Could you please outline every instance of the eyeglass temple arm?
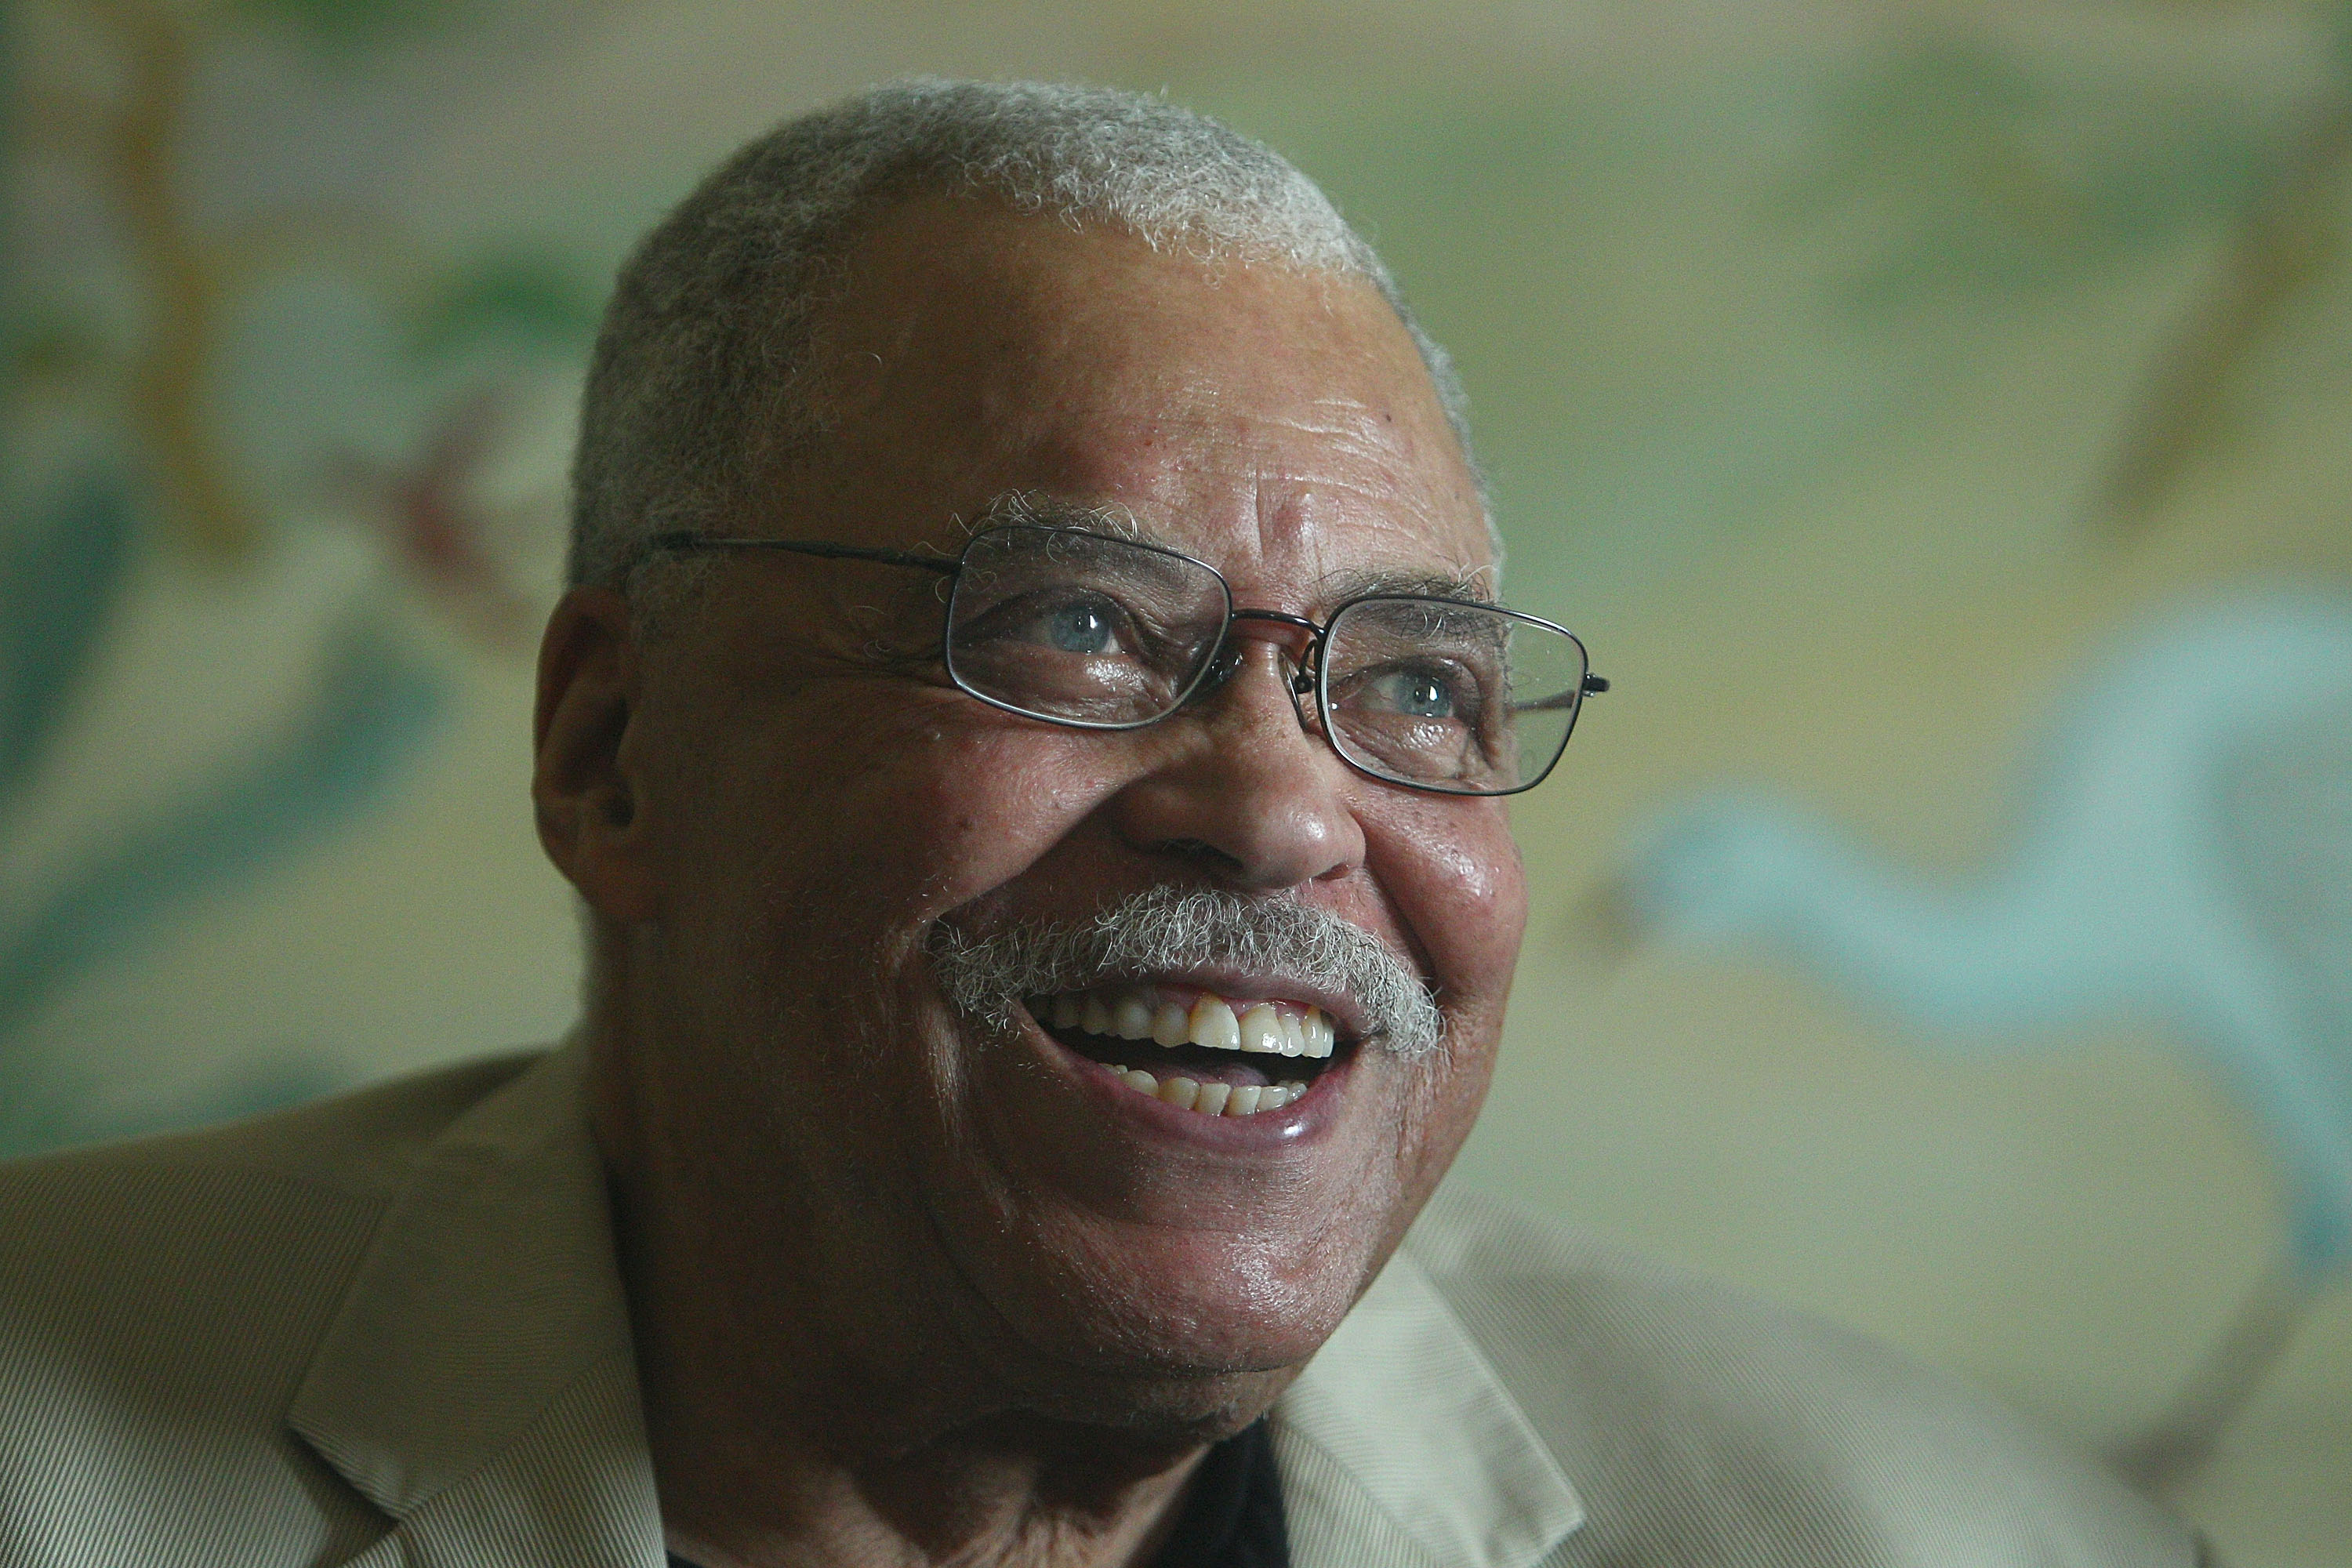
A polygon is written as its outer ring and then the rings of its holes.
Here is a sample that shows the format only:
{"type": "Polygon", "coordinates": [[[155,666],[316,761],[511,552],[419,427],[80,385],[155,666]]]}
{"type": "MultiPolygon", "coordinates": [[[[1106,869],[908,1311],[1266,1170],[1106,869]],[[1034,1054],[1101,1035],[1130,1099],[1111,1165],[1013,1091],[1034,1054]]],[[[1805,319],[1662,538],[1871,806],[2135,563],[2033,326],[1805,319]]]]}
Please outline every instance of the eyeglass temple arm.
{"type": "Polygon", "coordinates": [[[646,553],[709,549],[768,550],[828,559],[852,559],[921,569],[950,576],[961,568],[958,561],[887,549],[812,542],[800,542],[707,535],[699,532],[685,531],[659,534],[647,539],[644,547],[646,553]]]}
{"type": "Polygon", "coordinates": [[[1583,696],[1605,693],[1612,688],[1609,679],[1596,675],[1586,675],[1577,691],[1563,693],[1531,702],[1513,704],[1514,711],[1539,711],[1562,710],[1576,706],[1583,696]]]}

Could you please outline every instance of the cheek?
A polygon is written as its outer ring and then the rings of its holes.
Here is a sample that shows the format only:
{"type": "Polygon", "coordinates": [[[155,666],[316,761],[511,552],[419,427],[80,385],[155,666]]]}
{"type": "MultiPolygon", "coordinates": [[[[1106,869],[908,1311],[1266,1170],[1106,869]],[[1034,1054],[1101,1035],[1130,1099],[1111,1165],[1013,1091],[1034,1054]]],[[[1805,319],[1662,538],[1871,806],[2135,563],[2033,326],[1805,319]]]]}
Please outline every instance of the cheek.
{"type": "Polygon", "coordinates": [[[723,875],[751,879],[764,895],[811,899],[839,913],[844,925],[907,927],[923,922],[1015,877],[1046,853],[1117,787],[1096,737],[1021,722],[955,696],[924,695],[890,710],[867,709],[853,725],[782,725],[798,738],[791,748],[761,743],[757,734],[781,726],[746,722],[688,793],[684,862],[724,867],[723,875]]]}
{"type": "Polygon", "coordinates": [[[1443,989],[1463,1006],[1499,1014],[1525,930],[1528,897],[1522,861],[1499,804],[1416,800],[1394,804],[1367,823],[1367,851],[1372,871],[1430,963],[1443,989]]]}
{"type": "Polygon", "coordinates": [[[1038,864],[1116,790],[1118,781],[1105,770],[1098,737],[1033,727],[986,726],[961,729],[935,727],[912,739],[898,763],[873,792],[847,804],[907,861],[913,903],[907,913],[926,921],[1002,887],[1038,864]]]}

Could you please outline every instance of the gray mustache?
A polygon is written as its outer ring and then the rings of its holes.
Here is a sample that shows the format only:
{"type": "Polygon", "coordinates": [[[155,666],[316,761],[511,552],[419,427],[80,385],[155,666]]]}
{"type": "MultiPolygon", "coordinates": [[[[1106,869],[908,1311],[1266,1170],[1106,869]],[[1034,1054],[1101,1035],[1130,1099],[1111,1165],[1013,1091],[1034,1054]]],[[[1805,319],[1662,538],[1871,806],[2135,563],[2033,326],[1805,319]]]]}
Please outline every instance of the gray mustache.
{"type": "Polygon", "coordinates": [[[1001,1031],[1016,1026],[1023,999],[1173,971],[1222,967],[1288,979],[1354,999],[1364,1014],[1365,1037],[1398,1057],[1420,1056],[1438,1048],[1444,1021],[1427,987],[1375,937],[1335,915],[1285,900],[1253,900],[1214,889],[1181,890],[1162,888],[1131,896],[1079,924],[1015,924],[974,940],[942,923],[933,931],[929,952],[949,1001],[960,1012],[1001,1031]]]}

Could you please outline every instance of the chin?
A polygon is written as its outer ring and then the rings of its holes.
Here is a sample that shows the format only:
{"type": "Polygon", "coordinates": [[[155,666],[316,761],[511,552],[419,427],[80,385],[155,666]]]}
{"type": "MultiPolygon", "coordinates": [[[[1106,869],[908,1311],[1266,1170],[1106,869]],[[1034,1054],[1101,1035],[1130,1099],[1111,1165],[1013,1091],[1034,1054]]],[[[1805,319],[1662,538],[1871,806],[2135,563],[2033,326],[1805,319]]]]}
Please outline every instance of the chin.
{"type": "Polygon", "coordinates": [[[1012,1403],[1047,1421],[1085,1428],[1116,1430],[1132,1438],[1184,1448],[1223,1440],[1259,1419],[1303,1368],[1321,1337],[1301,1350],[1290,1345],[1263,1347],[1264,1365],[1204,1358],[1136,1356],[1118,1348],[1116,1331],[1096,1335],[1072,1334],[1070,1360],[1050,1352],[1012,1372],[1012,1403]]]}
{"type": "Polygon", "coordinates": [[[1125,1388],[1118,1398],[1050,1395],[1031,1405],[1030,1414],[1056,1425],[1091,1432],[1116,1431],[1127,1446],[1186,1451],[1230,1439],[1264,1416],[1297,1373],[1291,1370],[1189,1381],[1172,1379],[1125,1388]]]}
{"type": "Polygon", "coordinates": [[[1230,1234],[1140,1235],[1120,1226],[1113,1234],[1063,1251],[1053,1267],[1010,1273],[989,1296],[1024,1366],[1004,1369],[1025,1383],[1082,1391],[1095,1405],[1097,1420],[1115,1408],[1175,1422],[1247,1425],[1335,1332],[1387,1249],[1337,1244],[1328,1236],[1300,1247],[1286,1236],[1244,1237],[1230,1234]]]}

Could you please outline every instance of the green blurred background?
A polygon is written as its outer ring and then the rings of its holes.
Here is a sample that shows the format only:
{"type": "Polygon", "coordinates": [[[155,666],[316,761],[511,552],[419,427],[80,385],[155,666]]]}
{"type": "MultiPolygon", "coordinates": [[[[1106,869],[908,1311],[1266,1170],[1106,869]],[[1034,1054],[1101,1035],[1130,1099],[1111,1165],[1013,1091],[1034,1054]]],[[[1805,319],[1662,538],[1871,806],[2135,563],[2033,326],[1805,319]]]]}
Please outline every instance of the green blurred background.
{"type": "MultiPolygon", "coordinates": [[[[1994,1389],[2082,1442],[2108,1447],[2151,1422],[2301,1236],[2295,1333],[2178,1502],[2245,1566],[2352,1563],[2352,1293],[2327,1282],[2306,1201],[2352,1129],[2352,712],[2328,674],[2352,598],[2352,19],[2338,4],[1560,0],[1515,5],[534,0],[15,0],[7,26],[0,668],[0,1149],[25,1150],[200,1121],[564,1030],[579,983],[573,911],[532,841],[525,799],[531,642],[557,576],[570,405],[598,300],[623,247],[727,149],[780,117],[900,72],[1088,79],[1166,91],[1287,152],[1378,244],[1465,374],[1510,552],[1508,598],[1581,631],[1618,689],[1591,709],[1561,773],[1517,812],[1537,898],[1505,1068],[1456,1178],[1864,1327],[1994,1389]],[[2200,615],[2253,649],[2317,648],[2264,688],[2314,694],[2193,767],[2143,755],[2100,788],[2176,789],[2197,833],[2128,856],[2200,896],[2125,985],[2030,984],[1979,1017],[1948,1002],[2001,992],[2016,966],[1973,938],[2033,919],[2120,942],[2160,899],[2096,879],[2034,915],[2009,894],[2065,859],[2049,813],[2088,736],[2190,663],[2200,615]],[[2250,1043],[2183,1008],[2163,982],[2247,910],[2241,965],[2303,1022],[2250,1043]],[[1767,847],[1788,846],[1779,900],[1736,918],[1706,905],[1767,847]],[[1695,848],[1671,828],[1703,797],[1720,833],[1695,848]],[[1904,974],[1864,951],[1895,926],[1911,945],[1904,974]]],[[[2129,816],[2092,797],[2077,825],[2129,816]]]]}

